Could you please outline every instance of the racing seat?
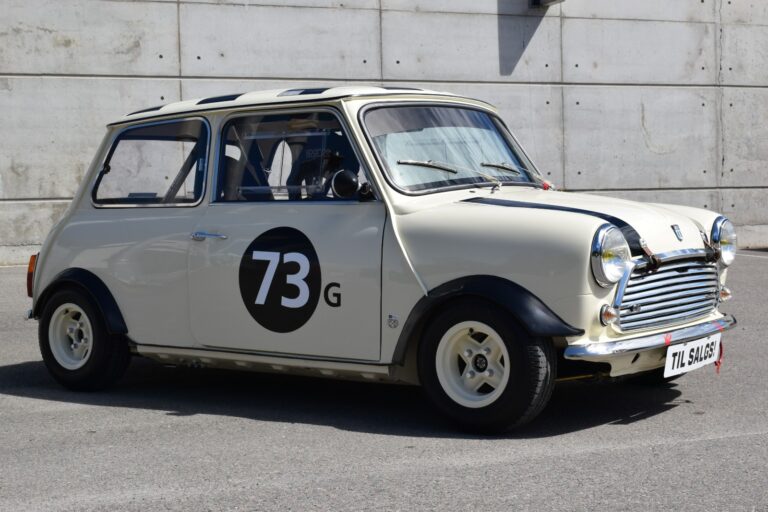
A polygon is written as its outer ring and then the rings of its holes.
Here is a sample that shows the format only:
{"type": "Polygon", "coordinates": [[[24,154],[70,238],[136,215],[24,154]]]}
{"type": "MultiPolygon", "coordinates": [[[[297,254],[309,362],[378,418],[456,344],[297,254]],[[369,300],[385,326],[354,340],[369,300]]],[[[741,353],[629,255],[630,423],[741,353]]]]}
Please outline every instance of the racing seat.
{"type": "Polygon", "coordinates": [[[223,201],[266,201],[273,200],[274,197],[268,183],[266,175],[262,167],[260,162],[255,165],[250,165],[244,160],[240,160],[227,156],[224,163],[225,174],[223,192],[223,201]]]}

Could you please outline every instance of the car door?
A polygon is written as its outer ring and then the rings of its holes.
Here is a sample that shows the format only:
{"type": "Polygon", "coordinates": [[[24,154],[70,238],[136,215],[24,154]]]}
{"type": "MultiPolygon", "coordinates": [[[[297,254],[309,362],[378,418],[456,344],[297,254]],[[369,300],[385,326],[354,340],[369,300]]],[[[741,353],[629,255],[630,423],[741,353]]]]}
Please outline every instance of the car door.
{"type": "Polygon", "coordinates": [[[76,212],[57,240],[57,253],[71,257],[66,266],[88,269],[99,277],[112,293],[126,322],[131,340],[140,344],[187,346],[192,340],[189,325],[187,262],[190,244],[189,233],[200,220],[202,214],[210,130],[207,120],[201,117],[156,121],[131,126],[119,132],[104,159],[91,191],[91,205],[76,212]]]}
{"type": "Polygon", "coordinates": [[[335,173],[350,170],[366,183],[363,169],[336,113],[329,109],[239,115],[228,120],[221,131],[218,168],[211,202],[195,231],[189,257],[189,282],[191,329],[198,343],[208,348],[354,360],[378,360],[380,351],[380,309],[382,232],[386,215],[385,205],[374,197],[367,185],[353,198],[337,198],[330,184],[335,173]]]}

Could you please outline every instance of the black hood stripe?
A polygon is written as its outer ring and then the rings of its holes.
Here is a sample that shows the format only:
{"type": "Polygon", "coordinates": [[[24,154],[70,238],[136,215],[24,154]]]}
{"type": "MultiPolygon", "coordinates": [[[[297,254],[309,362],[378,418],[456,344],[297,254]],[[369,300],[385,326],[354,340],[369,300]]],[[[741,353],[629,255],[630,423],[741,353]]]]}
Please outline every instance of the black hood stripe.
{"type": "Polygon", "coordinates": [[[570,207],[545,204],[516,201],[503,199],[485,198],[474,198],[464,200],[463,202],[477,203],[484,204],[507,207],[538,209],[568,212],[586,215],[599,218],[614,225],[621,230],[627,241],[631,251],[634,256],[639,256],[644,254],[641,242],[641,238],[637,231],[629,224],[621,219],[613,216],[598,212],[570,207]]]}

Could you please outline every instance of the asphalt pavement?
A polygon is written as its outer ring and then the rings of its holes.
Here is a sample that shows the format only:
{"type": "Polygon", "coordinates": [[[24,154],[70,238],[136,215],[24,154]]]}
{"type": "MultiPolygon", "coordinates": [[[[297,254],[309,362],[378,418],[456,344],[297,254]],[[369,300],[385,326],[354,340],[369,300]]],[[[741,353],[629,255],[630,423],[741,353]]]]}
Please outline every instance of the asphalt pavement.
{"type": "Polygon", "coordinates": [[[118,387],[102,393],[77,393],[64,390],[50,378],[37,352],[37,323],[21,318],[30,305],[25,293],[25,267],[0,268],[0,510],[409,510],[689,510],[768,511],[768,346],[763,337],[768,328],[768,252],[742,251],[728,275],[734,299],[722,309],[736,315],[740,324],[724,336],[725,362],[719,376],[711,365],[666,386],[650,387],[634,384],[562,383],[541,417],[525,429],[501,438],[481,438],[460,433],[434,413],[417,388],[211,370],[171,368],[136,358],[118,387]]]}

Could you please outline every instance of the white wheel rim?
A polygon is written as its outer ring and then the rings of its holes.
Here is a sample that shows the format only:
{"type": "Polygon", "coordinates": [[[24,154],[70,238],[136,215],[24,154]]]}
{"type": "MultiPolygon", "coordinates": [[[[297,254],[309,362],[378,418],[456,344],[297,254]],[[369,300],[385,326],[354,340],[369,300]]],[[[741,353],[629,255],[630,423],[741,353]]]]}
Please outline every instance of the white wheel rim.
{"type": "Polygon", "coordinates": [[[86,364],[91,354],[93,335],[91,323],[82,308],[73,303],[65,303],[58,307],[52,315],[48,332],[49,344],[53,355],[58,364],[68,370],[77,370],[86,364]]]}
{"type": "Polygon", "coordinates": [[[497,332],[485,323],[474,321],[466,321],[452,326],[442,337],[437,348],[435,360],[438,380],[446,394],[456,403],[469,408],[479,408],[487,406],[496,401],[506,388],[509,378],[509,355],[505,344],[497,332]]]}

